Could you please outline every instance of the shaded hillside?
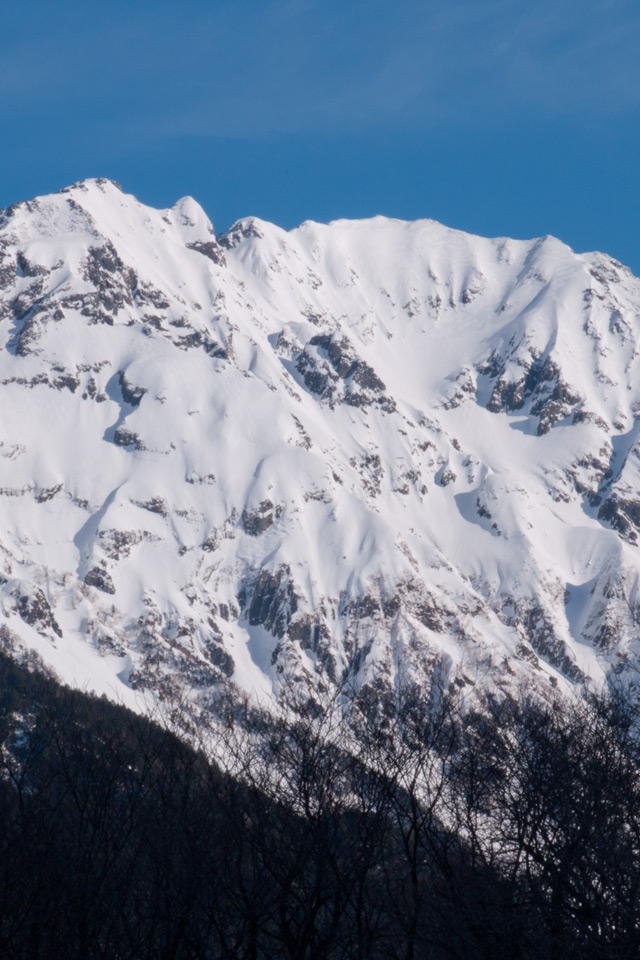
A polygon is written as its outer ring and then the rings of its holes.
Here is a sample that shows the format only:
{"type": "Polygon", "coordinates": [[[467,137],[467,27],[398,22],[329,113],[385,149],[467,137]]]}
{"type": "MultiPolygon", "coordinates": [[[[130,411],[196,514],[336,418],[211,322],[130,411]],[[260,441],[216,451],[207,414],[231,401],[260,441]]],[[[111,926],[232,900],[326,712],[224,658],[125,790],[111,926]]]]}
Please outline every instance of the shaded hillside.
{"type": "Polygon", "coordinates": [[[248,745],[258,720],[237,716],[217,735],[243,781],[222,773],[199,752],[156,725],[107,701],[69,690],[3,656],[0,660],[0,956],[21,960],[205,960],[342,960],[357,957],[369,960],[443,960],[636,957],[640,948],[640,789],[637,773],[640,750],[637,712],[624,700],[564,703],[494,702],[484,714],[464,714],[445,696],[438,706],[407,694],[387,716],[353,700],[350,717],[359,734],[356,752],[340,748],[352,735],[337,710],[322,716],[300,712],[296,721],[259,729],[261,748],[248,745]]]}

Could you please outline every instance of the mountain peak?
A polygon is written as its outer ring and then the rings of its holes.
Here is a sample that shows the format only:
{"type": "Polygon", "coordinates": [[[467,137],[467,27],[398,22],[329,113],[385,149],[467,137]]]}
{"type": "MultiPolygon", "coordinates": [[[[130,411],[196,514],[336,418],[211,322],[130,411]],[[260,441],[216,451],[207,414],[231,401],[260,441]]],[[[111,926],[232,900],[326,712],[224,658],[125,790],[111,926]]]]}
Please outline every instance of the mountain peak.
{"type": "Polygon", "coordinates": [[[186,238],[193,241],[199,240],[206,241],[214,238],[214,228],[206,213],[198,202],[190,196],[186,196],[177,201],[169,212],[186,238]]]}
{"type": "Polygon", "coordinates": [[[640,659],[636,625],[640,612],[640,357],[640,282],[608,257],[577,255],[558,241],[487,240],[427,220],[309,223],[289,232],[250,216],[217,237],[203,209],[188,196],[166,211],[149,208],[100,178],[19,206],[0,221],[0,385],[4,418],[0,431],[0,606],[15,642],[37,650],[63,677],[134,700],[141,689],[160,697],[184,684],[202,705],[229,691],[269,698],[286,678],[326,693],[345,680],[384,694],[398,683],[426,683],[436,670],[442,681],[479,690],[491,684],[514,690],[522,683],[578,685],[616,675],[633,681],[640,659]]]}
{"type": "Polygon", "coordinates": [[[78,181],[71,185],[60,189],[58,193],[68,193],[76,191],[85,193],[93,190],[97,190],[103,193],[107,193],[114,190],[120,193],[124,192],[119,182],[108,178],[97,177],[95,178],[88,178],[78,181]]]}

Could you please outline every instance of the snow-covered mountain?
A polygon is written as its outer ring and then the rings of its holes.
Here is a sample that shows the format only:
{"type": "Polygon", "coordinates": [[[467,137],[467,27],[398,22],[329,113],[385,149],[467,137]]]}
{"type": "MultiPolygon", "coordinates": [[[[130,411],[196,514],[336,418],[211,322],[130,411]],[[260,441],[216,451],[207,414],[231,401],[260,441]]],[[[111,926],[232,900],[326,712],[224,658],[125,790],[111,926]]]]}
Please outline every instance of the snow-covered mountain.
{"type": "Polygon", "coordinates": [[[600,682],[610,670],[632,682],[640,665],[640,281],[616,261],[598,253],[579,255],[551,236],[527,242],[469,236],[429,221],[370,220],[304,224],[290,232],[249,217],[218,237],[202,209],[189,197],[164,212],[145,207],[108,180],[91,180],[0,212],[0,636],[5,644],[35,649],[65,680],[135,703],[142,690],[164,692],[185,685],[204,702],[235,688],[264,699],[286,678],[309,678],[322,690],[346,677],[378,688],[433,676],[456,685],[600,682]]]}

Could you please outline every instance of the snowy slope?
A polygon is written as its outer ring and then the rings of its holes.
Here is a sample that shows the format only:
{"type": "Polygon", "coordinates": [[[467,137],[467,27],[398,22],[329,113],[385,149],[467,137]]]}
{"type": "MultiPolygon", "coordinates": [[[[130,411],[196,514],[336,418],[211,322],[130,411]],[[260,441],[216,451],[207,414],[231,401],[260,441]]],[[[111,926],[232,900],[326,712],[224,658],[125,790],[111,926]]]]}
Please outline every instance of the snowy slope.
{"type": "Polygon", "coordinates": [[[165,212],[145,207],[110,181],[92,180],[0,212],[0,637],[38,652],[67,680],[136,703],[144,690],[161,694],[185,686],[206,701],[226,689],[268,698],[285,675],[330,687],[345,676],[380,688],[434,674],[459,685],[601,681],[610,670],[632,681],[640,663],[640,572],[640,281],[604,254],[578,255],[551,237],[526,242],[468,236],[430,221],[307,222],[289,233],[257,219],[242,220],[218,238],[202,209],[187,197],[165,212]]]}

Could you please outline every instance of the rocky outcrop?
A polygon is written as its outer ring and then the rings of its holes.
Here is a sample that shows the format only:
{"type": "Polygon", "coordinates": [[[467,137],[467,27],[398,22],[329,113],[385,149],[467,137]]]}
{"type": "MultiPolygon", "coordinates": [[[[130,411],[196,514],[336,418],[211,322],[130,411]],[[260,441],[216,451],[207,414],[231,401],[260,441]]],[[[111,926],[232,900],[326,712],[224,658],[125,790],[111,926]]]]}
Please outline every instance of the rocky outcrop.
{"type": "Polygon", "coordinates": [[[577,391],[566,383],[556,362],[550,356],[536,357],[533,352],[527,355],[516,354],[516,358],[493,356],[488,363],[479,365],[478,370],[495,382],[486,408],[493,412],[516,412],[523,409],[526,403],[531,415],[538,418],[537,433],[542,436],[558,422],[570,416],[576,407],[584,400],[577,391]]]}
{"type": "Polygon", "coordinates": [[[83,582],[89,586],[94,587],[102,592],[110,595],[114,595],[116,591],[111,577],[105,568],[97,567],[92,567],[86,574],[83,582]]]}
{"type": "Polygon", "coordinates": [[[62,631],[54,615],[49,602],[40,588],[20,583],[13,588],[12,593],[15,599],[18,612],[23,621],[41,632],[52,631],[57,637],[62,637],[62,631]]]}
{"type": "Polygon", "coordinates": [[[297,357],[296,366],[308,390],[332,406],[342,402],[355,407],[367,407],[374,403],[387,413],[395,411],[395,401],[386,395],[386,386],[372,368],[357,356],[348,337],[339,337],[333,334],[324,334],[311,337],[306,347],[297,357]]]}
{"type": "Polygon", "coordinates": [[[238,594],[238,601],[246,617],[248,623],[252,626],[262,626],[277,638],[283,637],[298,606],[298,598],[291,580],[290,569],[284,565],[273,574],[265,570],[260,571],[257,577],[242,587],[238,594]]]}

